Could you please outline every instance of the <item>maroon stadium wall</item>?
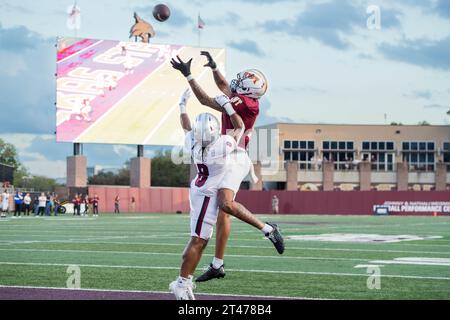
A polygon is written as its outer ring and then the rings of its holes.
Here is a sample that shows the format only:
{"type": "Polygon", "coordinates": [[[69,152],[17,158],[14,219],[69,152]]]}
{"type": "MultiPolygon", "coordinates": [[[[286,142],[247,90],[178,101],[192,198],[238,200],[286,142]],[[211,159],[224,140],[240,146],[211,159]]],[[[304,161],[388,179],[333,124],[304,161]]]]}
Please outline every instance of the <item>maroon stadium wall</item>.
{"type": "MultiPolygon", "coordinates": [[[[450,216],[450,191],[444,191],[358,191],[319,191],[315,192],[283,191],[255,191],[241,190],[235,198],[253,212],[266,214],[272,211],[271,201],[274,194],[279,198],[279,214],[315,214],[372,215],[375,206],[389,206],[390,214],[399,215],[431,215],[435,213],[450,216]]],[[[104,186],[89,186],[89,196],[96,194],[100,197],[99,208],[101,212],[114,212],[114,199],[117,194],[121,197],[120,206],[121,212],[154,212],[173,213],[177,211],[189,212],[189,188],[161,188],[157,187],[147,188],[139,188],[104,186]],[[135,205],[130,204],[133,196],[136,200],[135,205]]]]}
{"type": "Polygon", "coordinates": [[[450,215],[450,191],[429,191],[425,192],[407,191],[347,191],[343,192],[337,191],[297,192],[299,191],[253,191],[241,190],[237,195],[236,200],[242,203],[251,211],[257,213],[266,213],[271,212],[271,199],[275,194],[279,199],[279,213],[286,214],[328,214],[351,215],[368,215],[373,214],[375,206],[385,206],[389,207],[390,214],[401,215],[428,215],[436,213],[441,214],[450,215]]]}

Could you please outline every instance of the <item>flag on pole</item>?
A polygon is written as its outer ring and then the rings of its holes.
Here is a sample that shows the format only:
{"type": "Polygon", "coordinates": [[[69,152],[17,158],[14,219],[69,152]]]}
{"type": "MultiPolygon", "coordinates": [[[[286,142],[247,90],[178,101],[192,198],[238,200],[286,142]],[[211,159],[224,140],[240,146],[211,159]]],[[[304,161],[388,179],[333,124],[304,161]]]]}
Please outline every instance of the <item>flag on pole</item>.
{"type": "Polygon", "coordinates": [[[76,30],[80,29],[81,21],[81,12],[80,8],[75,1],[73,5],[68,7],[67,10],[68,16],[66,26],[71,30],[76,30]]]}
{"type": "Polygon", "coordinates": [[[203,29],[205,27],[205,23],[201,18],[199,13],[198,18],[198,27],[199,29],[203,29]]]}

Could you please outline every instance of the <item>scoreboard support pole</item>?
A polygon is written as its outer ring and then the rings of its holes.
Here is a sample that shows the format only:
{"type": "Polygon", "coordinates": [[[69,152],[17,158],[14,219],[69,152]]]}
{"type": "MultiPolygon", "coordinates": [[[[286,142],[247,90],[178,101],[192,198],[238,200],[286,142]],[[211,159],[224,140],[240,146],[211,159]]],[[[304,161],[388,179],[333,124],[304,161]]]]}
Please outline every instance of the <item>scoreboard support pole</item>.
{"type": "Polygon", "coordinates": [[[145,188],[151,186],[151,159],[144,157],[144,145],[137,145],[137,157],[130,159],[130,187],[139,188],[145,188]]]}
{"type": "Polygon", "coordinates": [[[66,164],[67,172],[67,181],[66,183],[67,187],[87,187],[87,158],[82,155],[82,145],[79,143],[73,143],[73,156],[68,156],[66,160],[67,166],[66,164]]]}

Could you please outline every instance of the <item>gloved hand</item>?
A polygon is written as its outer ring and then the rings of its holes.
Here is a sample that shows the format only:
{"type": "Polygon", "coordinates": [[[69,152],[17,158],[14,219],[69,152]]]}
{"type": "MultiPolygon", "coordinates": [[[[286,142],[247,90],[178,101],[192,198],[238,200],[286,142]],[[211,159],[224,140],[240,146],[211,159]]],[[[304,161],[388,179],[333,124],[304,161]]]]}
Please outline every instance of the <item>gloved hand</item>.
{"type": "Polygon", "coordinates": [[[209,67],[214,70],[215,69],[217,68],[217,65],[213,59],[208,51],[201,51],[201,53],[199,54],[206,56],[207,60],[208,58],[208,63],[205,64],[204,67],[209,67]]]}
{"type": "Polygon", "coordinates": [[[186,89],[182,95],[181,95],[179,103],[180,106],[186,106],[187,103],[189,98],[190,98],[191,94],[191,90],[189,89],[190,88],[186,89]]]}
{"type": "Polygon", "coordinates": [[[188,77],[191,73],[190,69],[191,67],[192,57],[189,61],[185,62],[184,63],[178,55],[176,56],[178,60],[177,62],[174,58],[170,61],[172,65],[173,68],[178,70],[186,77],[188,77]]]}

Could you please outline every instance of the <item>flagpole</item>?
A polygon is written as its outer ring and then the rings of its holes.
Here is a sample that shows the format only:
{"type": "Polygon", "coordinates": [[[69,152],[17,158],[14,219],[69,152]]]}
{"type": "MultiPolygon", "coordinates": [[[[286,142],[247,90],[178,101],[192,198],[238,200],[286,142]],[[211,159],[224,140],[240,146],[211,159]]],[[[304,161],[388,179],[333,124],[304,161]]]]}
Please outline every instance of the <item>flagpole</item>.
{"type": "Polygon", "coordinates": [[[200,47],[200,41],[201,33],[201,29],[199,24],[200,18],[200,13],[198,13],[198,21],[197,25],[198,31],[198,47],[200,47]]]}

